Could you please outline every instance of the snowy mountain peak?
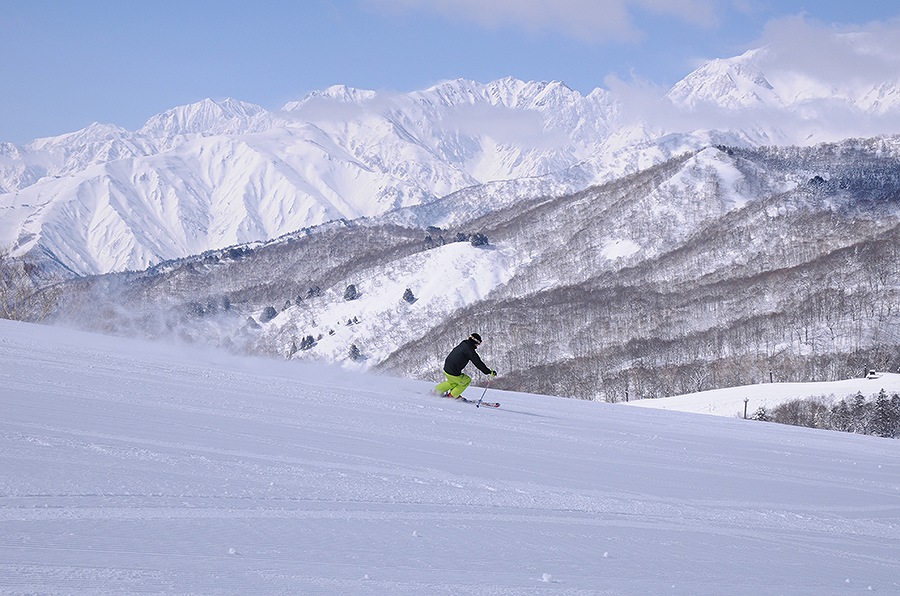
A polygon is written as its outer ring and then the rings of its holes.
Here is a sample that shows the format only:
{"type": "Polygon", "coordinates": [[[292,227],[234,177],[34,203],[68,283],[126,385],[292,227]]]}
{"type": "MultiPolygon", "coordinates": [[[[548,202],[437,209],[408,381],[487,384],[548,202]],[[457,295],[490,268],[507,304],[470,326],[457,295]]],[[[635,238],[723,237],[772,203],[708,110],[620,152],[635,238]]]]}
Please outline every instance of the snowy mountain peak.
{"type": "Polygon", "coordinates": [[[449,107],[482,103],[495,106],[500,106],[517,109],[539,109],[577,102],[583,97],[560,81],[525,81],[512,77],[505,77],[486,84],[460,78],[441,82],[417,94],[424,97],[430,97],[440,105],[449,107]]]}
{"type": "MultiPolygon", "coordinates": [[[[834,122],[833,128],[841,127],[834,115],[834,109],[841,109],[848,114],[869,115],[884,115],[900,107],[900,77],[891,71],[884,77],[873,77],[871,72],[862,73],[858,76],[839,77],[827,70],[807,68],[793,64],[782,55],[783,51],[772,46],[752,50],[732,58],[711,60],[687,76],[668,92],[667,97],[675,106],[697,112],[704,108],[713,107],[735,112],[749,108],[764,108],[780,115],[797,117],[801,120],[828,119],[834,122]]],[[[835,36],[835,43],[853,46],[854,58],[862,63],[878,60],[865,45],[867,38],[848,36],[835,36]]],[[[874,131],[840,135],[837,137],[862,136],[889,132],[876,126],[874,131]]],[[[816,128],[822,130],[821,122],[816,122],[816,128]]]]}
{"type": "Polygon", "coordinates": [[[157,138],[165,138],[188,134],[238,134],[257,131],[265,128],[269,121],[268,112],[260,106],[228,98],[217,101],[208,98],[195,103],[177,107],[150,118],[137,133],[157,138]]]}
{"type": "Polygon", "coordinates": [[[580,93],[570,88],[562,82],[558,81],[532,81],[526,82],[510,79],[495,82],[489,85],[490,91],[499,94],[506,94],[506,100],[503,102],[507,107],[544,110],[562,108],[579,102],[583,99],[580,93]],[[497,83],[506,83],[501,86],[497,83]]]}
{"type": "Polygon", "coordinates": [[[107,141],[111,141],[131,137],[133,133],[119,126],[112,124],[104,124],[95,122],[80,130],[53,137],[47,137],[36,139],[26,145],[29,151],[44,151],[59,147],[67,147],[107,141]]]}
{"type": "Polygon", "coordinates": [[[692,108],[696,108],[703,104],[710,104],[729,109],[770,106],[781,107],[785,104],[757,64],[764,54],[764,50],[751,50],[738,57],[712,60],[690,74],[671,89],[667,96],[675,105],[692,108]]]}
{"type": "Polygon", "coordinates": [[[286,103],[281,110],[288,112],[297,111],[305,105],[315,101],[334,102],[346,104],[362,104],[378,97],[378,92],[371,90],[360,89],[341,84],[339,85],[334,85],[323,90],[312,92],[306,95],[303,99],[286,103]]]}

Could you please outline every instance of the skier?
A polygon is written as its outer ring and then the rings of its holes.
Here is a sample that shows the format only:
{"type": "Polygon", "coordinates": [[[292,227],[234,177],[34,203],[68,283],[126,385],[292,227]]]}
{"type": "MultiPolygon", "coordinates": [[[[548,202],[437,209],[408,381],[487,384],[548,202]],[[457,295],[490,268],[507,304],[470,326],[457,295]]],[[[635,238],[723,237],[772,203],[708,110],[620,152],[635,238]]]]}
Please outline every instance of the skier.
{"type": "Polygon", "coordinates": [[[438,395],[455,398],[459,398],[472,381],[471,377],[461,372],[470,361],[482,372],[487,375],[496,376],[496,371],[486,366],[476,352],[477,347],[482,343],[482,337],[477,333],[473,333],[454,348],[446,358],[443,370],[446,380],[435,387],[435,391],[438,395]]]}

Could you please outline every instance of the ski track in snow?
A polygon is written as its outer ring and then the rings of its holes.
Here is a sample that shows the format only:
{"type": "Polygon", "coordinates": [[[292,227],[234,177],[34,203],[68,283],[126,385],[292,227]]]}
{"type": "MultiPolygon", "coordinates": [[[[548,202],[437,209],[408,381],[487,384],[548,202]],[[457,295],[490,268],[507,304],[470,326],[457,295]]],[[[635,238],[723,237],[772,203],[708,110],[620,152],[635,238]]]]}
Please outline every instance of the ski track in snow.
{"type": "Polygon", "coordinates": [[[428,396],[429,383],[350,373],[324,366],[248,359],[0,320],[0,593],[121,594],[125,593],[558,594],[805,594],[900,593],[900,443],[890,440],[706,416],[630,408],[490,390],[504,406],[495,411],[428,396]]]}

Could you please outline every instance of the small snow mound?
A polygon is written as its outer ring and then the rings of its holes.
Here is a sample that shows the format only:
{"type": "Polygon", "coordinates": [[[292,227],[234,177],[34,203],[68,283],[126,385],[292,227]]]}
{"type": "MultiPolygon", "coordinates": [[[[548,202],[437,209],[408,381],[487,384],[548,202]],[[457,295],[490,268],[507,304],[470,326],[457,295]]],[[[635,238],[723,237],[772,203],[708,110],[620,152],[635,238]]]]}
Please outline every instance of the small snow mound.
{"type": "Polygon", "coordinates": [[[630,257],[641,250],[641,247],[636,243],[630,240],[624,239],[616,239],[608,242],[601,248],[600,252],[602,256],[609,260],[613,260],[630,257]]]}
{"type": "Polygon", "coordinates": [[[541,581],[545,583],[550,583],[552,580],[552,575],[547,573],[543,573],[541,581]]]}

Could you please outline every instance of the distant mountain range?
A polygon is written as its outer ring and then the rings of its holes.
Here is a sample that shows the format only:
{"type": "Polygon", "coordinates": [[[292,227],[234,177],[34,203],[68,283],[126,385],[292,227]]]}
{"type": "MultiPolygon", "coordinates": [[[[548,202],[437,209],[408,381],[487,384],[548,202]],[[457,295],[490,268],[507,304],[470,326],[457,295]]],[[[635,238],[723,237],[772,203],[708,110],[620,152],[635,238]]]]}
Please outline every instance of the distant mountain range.
{"type": "MultiPolygon", "coordinates": [[[[99,123],[70,134],[36,140],[23,146],[0,143],[0,245],[72,276],[141,269],[169,260],[242,243],[266,241],[315,224],[380,215],[397,209],[434,203],[441,197],[490,185],[498,189],[480,209],[491,210],[523,199],[574,192],[646,169],[682,153],[717,144],[739,147],[812,143],[838,140],[876,120],[900,115],[900,87],[895,80],[875,84],[849,83],[840,89],[816,80],[813,74],[782,68],[762,49],[702,66],[660,97],[626,97],[598,89],[585,96],[558,82],[528,82],[507,78],[484,84],[463,80],[448,81],[422,91],[395,95],[335,86],[273,111],[232,99],[203,101],[155,115],[137,132],[99,123]]],[[[447,224],[459,215],[447,212],[432,224],[447,224]]]]}

